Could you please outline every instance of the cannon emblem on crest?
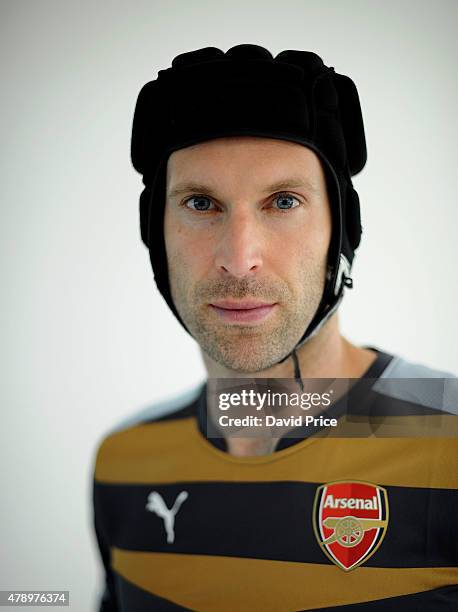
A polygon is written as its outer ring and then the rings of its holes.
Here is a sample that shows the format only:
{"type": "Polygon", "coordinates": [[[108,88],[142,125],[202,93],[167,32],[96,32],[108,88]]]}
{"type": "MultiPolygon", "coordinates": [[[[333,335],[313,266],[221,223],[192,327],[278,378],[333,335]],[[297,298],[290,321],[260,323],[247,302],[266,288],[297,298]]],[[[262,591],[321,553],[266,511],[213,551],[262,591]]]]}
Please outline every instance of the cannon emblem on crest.
{"type": "Polygon", "coordinates": [[[334,533],[322,542],[325,546],[337,541],[341,545],[347,548],[355,546],[361,542],[365,532],[371,529],[378,528],[382,528],[387,526],[387,521],[374,519],[356,518],[352,516],[346,516],[341,518],[333,517],[327,517],[323,522],[323,526],[329,529],[333,529],[334,533]]]}

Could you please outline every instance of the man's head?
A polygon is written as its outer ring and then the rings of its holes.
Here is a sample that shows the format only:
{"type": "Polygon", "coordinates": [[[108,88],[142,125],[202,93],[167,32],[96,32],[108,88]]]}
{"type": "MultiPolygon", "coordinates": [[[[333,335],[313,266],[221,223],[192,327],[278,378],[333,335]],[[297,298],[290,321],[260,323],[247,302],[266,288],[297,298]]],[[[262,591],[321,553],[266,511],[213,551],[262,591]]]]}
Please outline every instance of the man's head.
{"type": "Polygon", "coordinates": [[[324,172],[318,156],[306,146],[277,139],[244,136],[214,139],[175,151],[168,159],[164,228],[169,280],[173,301],[183,321],[205,353],[222,365],[237,372],[256,372],[272,366],[291,352],[312,320],[323,294],[332,222],[324,172]],[[234,308],[268,304],[255,310],[244,309],[234,312],[234,308]]]}
{"type": "Polygon", "coordinates": [[[359,244],[361,233],[358,197],[350,179],[364,167],[366,160],[365,136],[357,90],[352,80],[329,67],[313,52],[286,50],[273,57],[267,49],[257,45],[240,44],[225,52],[213,46],[178,55],[170,68],[159,71],[158,78],[144,85],[138,97],[133,124],[131,150],[133,165],[142,174],[145,187],[140,198],[141,237],[148,249],[157,287],[182,326],[222,359],[246,370],[275,359],[289,347],[298,348],[316,334],[337,309],[346,286],[351,286],[350,272],[355,250],[359,244]],[[332,233],[326,236],[328,251],[326,278],[323,288],[325,274],[324,247],[321,259],[313,259],[319,250],[309,249],[307,224],[303,225],[302,242],[298,232],[290,239],[288,229],[290,216],[302,221],[302,207],[278,214],[282,216],[265,223],[259,207],[267,187],[265,163],[270,163],[270,171],[278,176],[278,166],[271,161],[275,150],[275,160],[290,156],[287,175],[291,174],[290,163],[301,165],[304,173],[313,173],[312,165],[306,166],[305,157],[325,174],[332,221],[332,233]],[[223,212],[206,215],[204,222],[214,228],[221,239],[203,238],[198,250],[202,255],[198,269],[191,268],[192,277],[185,270],[194,265],[172,235],[195,243],[189,230],[192,226],[194,238],[202,229],[202,202],[193,223],[184,224],[184,208],[173,209],[167,190],[180,173],[194,173],[197,166],[206,181],[211,180],[216,199],[221,200],[223,212]],[[221,323],[222,312],[202,309],[202,305],[231,293],[233,298],[244,296],[279,300],[266,319],[256,326],[235,326],[221,323]],[[270,327],[275,330],[275,340],[270,336],[271,349],[254,356],[250,354],[248,337],[270,327]],[[255,238],[248,240],[252,262],[247,272],[242,242],[251,232],[255,238]],[[281,271],[270,251],[282,244],[285,264],[281,271]],[[171,211],[166,226],[180,228],[170,234],[166,250],[163,216],[171,211]],[[296,273],[289,267],[291,253],[305,261],[296,273]],[[245,334],[244,348],[234,350],[234,330],[236,335],[245,334]],[[281,225],[285,238],[279,239],[271,226],[281,225]],[[287,294],[295,307],[279,307],[287,294]],[[230,252],[238,240],[239,255],[230,252]],[[174,275],[173,294],[168,268],[174,275]],[[224,340],[219,349],[215,349],[218,339],[224,340]],[[282,330],[280,320],[288,322],[282,330]],[[268,234],[273,242],[267,247],[268,234]],[[316,289],[322,288],[320,300],[316,289]]]}

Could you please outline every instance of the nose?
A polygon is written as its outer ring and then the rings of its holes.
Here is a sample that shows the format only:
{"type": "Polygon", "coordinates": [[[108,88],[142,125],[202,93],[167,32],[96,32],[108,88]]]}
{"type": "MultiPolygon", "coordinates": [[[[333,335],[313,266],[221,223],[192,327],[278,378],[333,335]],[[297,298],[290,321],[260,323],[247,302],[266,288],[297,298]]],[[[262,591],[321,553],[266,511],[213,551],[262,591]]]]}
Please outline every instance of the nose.
{"type": "Polygon", "coordinates": [[[260,271],[263,265],[262,248],[262,239],[260,221],[256,216],[256,212],[234,206],[223,223],[223,227],[215,257],[215,264],[219,272],[223,274],[230,274],[239,278],[254,275],[260,271]]]}

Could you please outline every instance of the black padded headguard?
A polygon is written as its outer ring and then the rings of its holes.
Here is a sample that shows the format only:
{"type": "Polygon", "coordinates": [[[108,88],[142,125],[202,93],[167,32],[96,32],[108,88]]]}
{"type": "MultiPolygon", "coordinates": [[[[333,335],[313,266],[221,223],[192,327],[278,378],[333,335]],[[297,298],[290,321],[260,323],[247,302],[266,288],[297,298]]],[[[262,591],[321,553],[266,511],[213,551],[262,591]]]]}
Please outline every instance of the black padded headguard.
{"type": "Polygon", "coordinates": [[[314,150],[321,160],[324,168],[332,211],[333,227],[328,259],[328,272],[322,299],[314,318],[295,348],[302,344],[315,333],[336,309],[343,295],[344,286],[352,286],[350,274],[354,253],[360,242],[361,231],[358,195],[352,186],[351,177],[363,169],[367,157],[363,123],[357,89],[349,77],[336,73],[332,67],[326,67],[320,57],[312,52],[284,50],[274,58],[268,50],[258,45],[240,44],[225,52],[213,46],[178,55],[173,61],[171,68],[159,71],[157,79],[146,83],[139,93],[134,116],[131,147],[132,164],[143,177],[144,189],[140,197],[141,238],[148,248],[157,286],[173,313],[188,332],[175,307],[170,293],[163,227],[165,197],[166,163],[169,156],[175,150],[210,139],[225,136],[249,135],[283,139],[304,145],[314,150]]]}

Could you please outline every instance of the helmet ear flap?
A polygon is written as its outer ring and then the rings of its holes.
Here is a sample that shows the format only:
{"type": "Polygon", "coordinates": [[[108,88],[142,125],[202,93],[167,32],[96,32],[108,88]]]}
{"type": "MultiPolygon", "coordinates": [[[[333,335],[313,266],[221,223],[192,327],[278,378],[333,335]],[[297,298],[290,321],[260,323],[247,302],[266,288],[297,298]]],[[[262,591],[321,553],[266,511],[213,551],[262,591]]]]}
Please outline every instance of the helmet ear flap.
{"type": "Polygon", "coordinates": [[[361,225],[360,208],[359,197],[357,193],[349,183],[346,189],[345,214],[345,225],[348,238],[350,245],[353,250],[356,250],[360,243],[362,229],[361,225]]]}
{"type": "Polygon", "coordinates": [[[367,160],[367,153],[364,127],[361,108],[357,89],[353,81],[347,76],[334,73],[335,84],[339,100],[339,112],[346,145],[348,163],[351,176],[354,176],[362,170],[367,160]]]}
{"type": "Polygon", "coordinates": [[[150,223],[149,219],[151,204],[152,191],[150,187],[145,187],[143,191],[140,196],[140,201],[139,205],[140,211],[140,222],[141,238],[145,246],[149,248],[150,242],[149,231],[150,223]]]}
{"type": "MultiPolygon", "coordinates": [[[[158,163],[154,177],[150,179],[147,174],[144,178],[145,187],[140,196],[140,227],[142,240],[145,245],[150,251],[154,249],[156,253],[160,253],[164,243],[163,223],[166,200],[166,172],[168,156],[164,156],[158,163]]],[[[166,266],[165,261],[160,263],[166,266]]]]}

